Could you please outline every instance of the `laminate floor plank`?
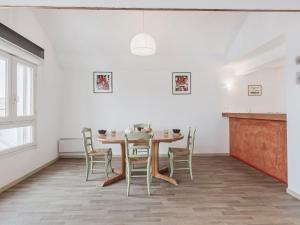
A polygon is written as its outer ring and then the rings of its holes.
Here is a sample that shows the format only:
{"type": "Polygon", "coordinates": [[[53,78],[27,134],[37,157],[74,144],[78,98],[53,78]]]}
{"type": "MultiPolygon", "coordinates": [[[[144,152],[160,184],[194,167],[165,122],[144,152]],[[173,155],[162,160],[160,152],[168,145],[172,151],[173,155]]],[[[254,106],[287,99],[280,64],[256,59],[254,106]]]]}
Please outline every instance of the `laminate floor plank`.
{"type": "MultiPolygon", "coordinates": [[[[223,156],[194,156],[193,161],[194,181],[191,181],[187,171],[176,171],[174,177],[179,183],[178,187],[154,178],[153,179],[150,198],[147,194],[146,178],[133,178],[130,197],[126,197],[126,184],[125,180],[107,187],[99,186],[105,179],[105,174],[92,174],[93,181],[85,182],[85,161],[81,159],[61,159],[52,165],[10,189],[0,195],[0,225],[136,225],[254,225],[300,225],[300,201],[293,198],[287,194],[285,185],[231,157],[223,156]]],[[[114,158],[113,163],[115,167],[121,162],[114,158]]],[[[160,164],[167,166],[166,159],[162,159],[160,164]]]]}

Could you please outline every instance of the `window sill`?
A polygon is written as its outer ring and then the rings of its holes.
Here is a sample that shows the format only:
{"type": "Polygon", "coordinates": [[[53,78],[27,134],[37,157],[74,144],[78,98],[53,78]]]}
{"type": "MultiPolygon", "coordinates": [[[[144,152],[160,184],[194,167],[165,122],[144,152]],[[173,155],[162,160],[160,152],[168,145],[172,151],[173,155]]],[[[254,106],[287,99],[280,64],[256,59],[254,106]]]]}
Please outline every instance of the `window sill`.
{"type": "Polygon", "coordinates": [[[25,151],[30,150],[34,150],[38,147],[37,146],[35,143],[31,143],[31,144],[24,145],[13,148],[7,149],[0,151],[0,158],[3,157],[12,155],[25,151]]]}

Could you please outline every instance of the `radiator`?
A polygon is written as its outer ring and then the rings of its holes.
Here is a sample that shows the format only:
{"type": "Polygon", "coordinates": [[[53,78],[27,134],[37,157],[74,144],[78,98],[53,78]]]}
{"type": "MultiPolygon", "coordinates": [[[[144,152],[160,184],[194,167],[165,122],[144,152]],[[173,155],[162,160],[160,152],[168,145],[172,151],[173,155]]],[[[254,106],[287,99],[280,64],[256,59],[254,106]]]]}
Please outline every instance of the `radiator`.
{"type": "Polygon", "coordinates": [[[79,157],[84,156],[84,152],[83,139],[81,138],[60,138],[58,142],[58,152],[59,156],[64,157],[79,157]]]}

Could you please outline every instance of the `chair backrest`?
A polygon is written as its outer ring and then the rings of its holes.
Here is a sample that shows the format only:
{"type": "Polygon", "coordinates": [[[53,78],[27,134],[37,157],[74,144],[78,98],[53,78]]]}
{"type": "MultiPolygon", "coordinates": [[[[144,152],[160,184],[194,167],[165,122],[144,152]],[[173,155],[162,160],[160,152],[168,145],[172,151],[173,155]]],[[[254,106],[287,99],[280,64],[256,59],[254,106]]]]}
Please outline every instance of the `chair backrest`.
{"type": "Polygon", "coordinates": [[[146,123],[137,123],[139,124],[134,124],[133,126],[134,130],[138,130],[140,128],[144,129],[145,128],[151,128],[151,125],[146,123]]]}
{"type": "Polygon", "coordinates": [[[84,149],[85,151],[86,156],[87,156],[89,155],[87,154],[93,150],[92,135],[92,129],[90,128],[83,128],[81,132],[83,136],[84,149]]]}
{"type": "Polygon", "coordinates": [[[192,129],[190,126],[189,129],[187,139],[187,149],[189,149],[192,153],[194,149],[195,137],[196,129],[192,129]]]}
{"type": "Polygon", "coordinates": [[[125,134],[125,148],[126,158],[127,160],[130,153],[131,147],[134,143],[141,143],[144,145],[142,146],[147,146],[148,150],[148,156],[152,157],[151,156],[152,151],[152,143],[153,135],[152,133],[148,133],[135,131],[125,134]]]}

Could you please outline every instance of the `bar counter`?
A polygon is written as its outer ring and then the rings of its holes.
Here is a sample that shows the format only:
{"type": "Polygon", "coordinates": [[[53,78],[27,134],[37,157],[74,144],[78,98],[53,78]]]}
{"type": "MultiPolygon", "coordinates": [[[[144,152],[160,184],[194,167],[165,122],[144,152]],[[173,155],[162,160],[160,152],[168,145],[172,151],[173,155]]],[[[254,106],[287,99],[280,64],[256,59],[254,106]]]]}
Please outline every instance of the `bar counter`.
{"type": "Polygon", "coordinates": [[[230,149],[230,155],[235,158],[267,174],[284,183],[287,183],[287,137],[286,114],[264,113],[232,113],[224,112],[221,116],[230,118],[229,119],[230,149]]]}

